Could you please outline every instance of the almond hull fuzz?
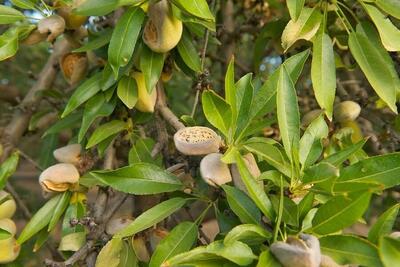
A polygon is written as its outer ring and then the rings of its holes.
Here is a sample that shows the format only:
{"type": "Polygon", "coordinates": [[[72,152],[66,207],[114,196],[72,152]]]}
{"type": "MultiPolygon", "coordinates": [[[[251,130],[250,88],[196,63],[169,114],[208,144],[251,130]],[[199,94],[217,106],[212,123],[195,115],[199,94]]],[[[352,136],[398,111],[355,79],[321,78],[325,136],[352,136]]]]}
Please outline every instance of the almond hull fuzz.
{"type": "Polygon", "coordinates": [[[76,165],[79,163],[82,148],[80,144],[72,144],[57,149],[53,151],[53,155],[56,160],[61,163],[68,163],[76,165]]]}
{"type": "Polygon", "coordinates": [[[340,123],[348,121],[353,121],[360,115],[361,109],[360,105],[357,103],[353,101],[344,101],[335,106],[334,113],[334,117],[336,121],[340,123]]]}
{"type": "Polygon", "coordinates": [[[42,172],[39,178],[39,182],[45,192],[60,192],[67,191],[71,186],[79,181],[80,175],[77,169],[74,165],[67,163],[59,163],[48,168],[42,172]]]}
{"type": "Polygon", "coordinates": [[[86,55],[86,53],[70,53],[63,56],[60,61],[60,66],[63,73],[64,77],[66,80],[70,85],[74,85],[80,82],[86,75],[88,67],[88,59],[86,55]]]}
{"type": "Polygon", "coordinates": [[[221,161],[223,155],[219,153],[213,153],[206,156],[201,160],[200,165],[200,172],[201,176],[205,182],[214,187],[222,185],[231,182],[232,180],[231,174],[228,165],[221,161]]]}
{"type": "Polygon", "coordinates": [[[133,77],[136,81],[138,89],[138,99],[135,108],[142,112],[144,112],[153,113],[157,98],[157,92],[156,88],[153,88],[150,94],[149,93],[146,87],[143,73],[137,72],[136,72],[132,74],[133,77]]]}
{"type": "Polygon", "coordinates": [[[143,35],[143,39],[146,44],[149,48],[155,52],[161,53],[165,53],[169,51],[175,47],[179,42],[181,38],[183,30],[183,26],[182,22],[174,17],[172,13],[172,9],[170,5],[167,0],[162,0],[149,6],[148,15],[149,18],[145,26],[143,35]]]}
{"type": "Polygon", "coordinates": [[[219,148],[221,143],[221,139],[216,132],[211,129],[207,127],[196,126],[194,127],[187,127],[180,130],[175,133],[174,138],[175,148],[183,154],[188,155],[207,155],[207,154],[219,152],[219,148]]]}

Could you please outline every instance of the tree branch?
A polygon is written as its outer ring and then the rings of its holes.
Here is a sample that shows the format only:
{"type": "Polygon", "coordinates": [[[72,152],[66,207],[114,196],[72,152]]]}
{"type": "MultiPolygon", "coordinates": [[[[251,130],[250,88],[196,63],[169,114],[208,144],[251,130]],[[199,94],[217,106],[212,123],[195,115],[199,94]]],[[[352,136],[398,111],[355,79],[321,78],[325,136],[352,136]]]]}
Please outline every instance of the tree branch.
{"type": "Polygon", "coordinates": [[[179,119],[169,108],[166,103],[166,98],[163,86],[161,82],[158,82],[157,87],[157,92],[158,96],[157,99],[156,108],[160,113],[160,114],[168,124],[170,124],[175,130],[179,130],[180,129],[185,128],[185,126],[179,119]]]}

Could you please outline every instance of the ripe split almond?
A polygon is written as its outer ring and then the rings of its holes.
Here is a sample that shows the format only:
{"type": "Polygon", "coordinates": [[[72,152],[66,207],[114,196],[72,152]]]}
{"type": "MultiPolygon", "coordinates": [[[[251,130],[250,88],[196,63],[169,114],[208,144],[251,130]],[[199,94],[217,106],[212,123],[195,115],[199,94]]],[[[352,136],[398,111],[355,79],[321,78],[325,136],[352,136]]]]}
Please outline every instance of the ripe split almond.
{"type": "Polygon", "coordinates": [[[39,182],[43,190],[47,192],[62,192],[66,191],[79,181],[80,175],[77,169],[73,164],[67,163],[60,163],[52,166],[48,168],[42,172],[39,178],[39,182]]]}
{"type": "Polygon", "coordinates": [[[51,42],[53,41],[60,35],[64,32],[65,28],[65,23],[64,19],[60,16],[56,15],[51,15],[51,16],[41,19],[38,24],[38,29],[39,33],[44,34],[48,34],[47,39],[47,41],[51,42]]]}

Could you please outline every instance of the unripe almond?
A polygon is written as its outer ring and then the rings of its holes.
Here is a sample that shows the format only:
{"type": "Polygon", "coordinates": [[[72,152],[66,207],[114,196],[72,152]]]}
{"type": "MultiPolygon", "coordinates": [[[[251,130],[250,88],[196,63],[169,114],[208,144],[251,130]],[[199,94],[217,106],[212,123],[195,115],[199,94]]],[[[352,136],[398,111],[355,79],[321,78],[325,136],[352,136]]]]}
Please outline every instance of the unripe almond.
{"type": "Polygon", "coordinates": [[[221,142],[221,138],[216,134],[218,133],[207,127],[196,126],[192,127],[186,127],[177,131],[174,136],[174,141],[176,149],[183,154],[188,155],[204,155],[212,153],[218,152],[221,142]]]}
{"type": "Polygon", "coordinates": [[[79,163],[82,148],[80,144],[71,144],[57,149],[53,151],[53,155],[56,160],[61,163],[68,163],[76,165],[79,163]]]}
{"type": "Polygon", "coordinates": [[[227,183],[232,181],[231,173],[230,173],[228,165],[221,160],[223,155],[220,153],[211,153],[206,156],[201,160],[200,165],[200,173],[203,179],[210,185],[216,187],[227,183]]]}
{"type": "Polygon", "coordinates": [[[353,143],[356,143],[362,140],[363,138],[363,134],[361,129],[357,121],[345,121],[341,123],[341,125],[343,128],[348,127],[346,128],[350,128],[354,131],[353,132],[351,136],[351,139],[353,143]]]}
{"type": "Polygon", "coordinates": [[[11,218],[14,214],[16,210],[16,203],[15,201],[10,194],[2,190],[1,192],[0,190],[0,219],[9,218],[11,218]]]}
{"type": "Polygon", "coordinates": [[[361,108],[359,104],[353,101],[343,101],[335,106],[334,111],[334,117],[336,121],[340,123],[348,121],[354,121],[359,115],[361,111],[361,108]]]}
{"type": "Polygon", "coordinates": [[[4,264],[9,263],[13,261],[18,257],[20,250],[20,245],[16,242],[15,238],[11,238],[4,240],[0,240],[0,264],[4,264]]]}
{"type": "Polygon", "coordinates": [[[65,23],[64,19],[60,16],[56,15],[51,15],[51,16],[41,19],[38,24],[38,29],[39,33],[44,34],[48,34],[47,39],[47,41],[51,42],[53,41],[60,35],[64,32],[65,28],[65,23]]]}
{"type": "Polygon", "coordinates": [[[39,178],[39,182],[45,192],[62,192],[68,190],[71,186],[79,181],[80,175],[77,169],[74,165],[67,163],[59,163],[48,168],[42,172],[39,178]]]}
{"type": "Polygon", "coordinates": [[[106,233],[110,235],[114,235],[115,234],[133,222],[133,221],[131,218],[127,217],[120,217],[118,218],[112,218],[106,225],[106,233]]]}
{"type": "Polygon", "coordinates": [[[172,10],[171,6],[167,0],[161,0],[149,6],[148,13],[149,18],[145,26],[143,34],[143,39],[149,48],[154,51],[159,53],[163,53],[167,52],[176,46],[180,40],[182,35],[183,30],[183,26],[182,22],[173,16],[172,10]]]}
{"type": "MultiPolygon", "coordinates": [[[[247,168],[250,173],[254,178],[258,178],[261,174],[256,161],[252,153],[248,153],[242,157],[247,168]]],[[[231,167],[231,172],[233,180],[234,185],[239,189],[240,189],[245,192],[247,192],[246,186],[245,185],[242,179],[239,171],[236,164],[232,164],[231,167]]],[[[264,185],[263,184],[261,180],[260,182],[260,186],[264,185]]]]}
{"type": "Polygon", "coordinates": [[[86,75],[88,67],[88,59],[86,55],[86,53],[69,53],[65,55],[60,59],[60,66],[64,76],[67,81],[70,85],[74,85],[80,82],[86,75]]]}
{"type": "Polygon", "coordinates": [[[144,76],[144,74],[140,72],[134,72],[132,75],[133,77],[136,81],[138,89],[138,99],[135,108],[142,112],[154,112],[154,108],[156,103],[157,97],[157,92],[156,88],[153,88],[150,94],[149,93],[146,87],[144,76]]]}

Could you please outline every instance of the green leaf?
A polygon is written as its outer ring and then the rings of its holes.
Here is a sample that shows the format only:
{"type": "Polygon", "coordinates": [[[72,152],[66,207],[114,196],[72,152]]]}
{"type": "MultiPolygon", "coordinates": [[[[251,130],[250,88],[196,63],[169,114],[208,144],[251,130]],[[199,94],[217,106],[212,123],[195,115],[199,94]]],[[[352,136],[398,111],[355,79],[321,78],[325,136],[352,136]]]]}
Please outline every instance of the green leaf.
{"type": "MultiPolygon", "coordinates": [[[[275,107],[276,103],[276,98],[277,86],[279,78],[280,72],[280,67],[274,71],[260,89],[257,91],[253,100],[252,110],[252,117],[257,116],[261,116],[270,111],[275,107]]],[[[310,53],[309,49],[302,52],[294,55],[286,60],[283,64],[288,72],[293,82],[296,83],[303,69],[305,63],[310,53]]]]}
{"type": "Polygon", "coordinates": [[[228,233],[225,237],[223,241],[225,245],[228,245],[235,242],[236,241],[240,241],[246,244],[251,246],[255,245],[259,245],[263,243],[272,237],[271,233],[266,231],[265,229],[258,225],[252,224],[243,224],[235,227],[230,231],[228,233]]]}
{"type": "Polygon", "coordinates": [[[289,12],[290,16],[292,19],[292,20],[296,21],[300,15],[304,5],[305,0],[287,0],[286,2],[289,12]]]}
{"type": "Polygon", "coordinates": [[[170,258],[178,254],[189,250],[193,245],[197,239],[198,233],[198,228],[196,223],[190,222],[182,222],[175,227],[168,235],[168,236],[161,240],[154,252],[149,263],[149,267],[159,267],[164,262],[170,258]]]}
{"type": "Polygon", "coordinates": [[[385,267],[391,267],[399,263],[400,261],[400,239],[395,239],[387,236],[385,237],[381,237],[379,244],[379,254],[381,258],[382,262],[385,267]]]}
{"type": "Polygon", "coordinates": [[[0,166],[0,190],[2,190],[5,186],[7,182],[7,181],[16,170],[19,162],[19,156],[18,152],[15,152],[5,160],[0,166]]]}
{"type": "Polygon", "coordinates": [[[188,0],[172,0],[173,3],[181,9],[193,15],[206,20],[214,21],[215,19],[209,8],[207,3],[206,0],[186,1],[188,0]]]}
{"type": "Polygon", "coordinates": [[[184,31],[180,41],[177,46],[178,51],[182,59],[187,66],[191,69],[196,72],[200,72],[201,70],[201,62],[197,51],[196,48],[193,43],[192,38],[188,32],[184,31]]]}
{"type": "Polygon", "coordinates": [[[136,141],[136,142],[134,146],[130,149],[128,156],[128,160],[129,164],[139,163],[140,162],[144,162],[156,164],[160,166],[162,165],[161,158],[160,156],[155,158],[153,158],[151,154],[153,149],[155,145],[156,144],[154,140],[150,138],[141,138],[136,141]]]}
{"type": "Polygon", "coordinates": [[[302,178],[302,182],[307,184],[311,184],[315,183],[322,182],[329,179],[334,177],[338,177],[340,172],[338,168],[334,166],[329,163],[323,162],[317,164],[312,166],[304,171],[304,175],[302,178]]]}
{"type": "Polygon", "coordinates": [[[390,72],[391,75],[396,88],[400,88],[400,79],[392,58],[389,53],[382,44],[381,39],[378,32],[375,27],[371,22],[367,21],[364,21],[358,24],[357,23],[356,31],[361,34],[367,37],[368,40],[373,43],[373,45],[377,50],[380,54],[381,58],[385,61],[386,66],[390,72]]]}
{"type": "Polygon", "coordinates": [[[297,99],[296,91],[293,83],[287,71],[285,66],[281,66],[279,76],[277,87],[277,115],[280,132],[283,144],[287,155],[292,162],[298,162],[297,158],[292,158],[298,155],[299,150],[300,128],[300,116],[297,99]]]}
{"type": "Polygon", "coordinates": [[[322,162],[326,162],[331,164],[334,166],[338,167],[351,156],[358,151],[363,147],[367,140],[368,139],[365,139],[358,142],[357,143],[347,147],[329,156],[322,161],[322,162]]]}
{"type": "Polygon", "coordinates": [[[108,28],[103,31],[98,33],[98,36],[97,36],[80,47],[72,51],[77,53],[80,52],[85,52],[95,50],[102,47],[106,45],[110,42],[113,31],[109,28],[108,28]]]}
{"type": "Polygon", "coordinates": [[[260,253],[262,254],[259,255],[259,259],[256,267],[282,267],[282,266],[279,262],[272,254],[269,250],[266,250],[260,253]]]}
{"type": "Polygon", "coordinates": [[[346,196],[338,196],[334,197],[321,206],[316,213],[312,221],[312,231],[317,234],[322,235],[333,233],[352,225],[354,223],[363,215],[365,211],[368,207],[371,196],[371,192],[365,192],[363,193],[357,193],[353,195],[345,197],[346,196]]]}
{"type": "Polygon", "coordinates": [[[45,203],[33,216],[29,222],[25,226],[18,238],[17,243],[22,244],[32,237],[32,236],[36,234],[42,229],[47,226],[51,219],[54,213],[54,211],[62,196],[62,194],[58,194],[45,203]]]}
{"type": "Polygon", "coordinates": [[[328,127],[322,115],[313,120],[310,124],[305,131],[303,135],[300,140],[299,147],[299,151],[300,163],[305,167],[309,166],[316,162],[322,153],[323,149],[322,139],[327,137],[329,132],[328,127]]]}
{"type": "Polygon", "coordinates": [[[207,246],[207,253],[211,253],[229,260],[240,266],[246,266],[252,263],[256,257],[249,246],[239,241],[234,241],[226,244],[221,240],[213,242],[207,246]]]}
{"type": "Polygon", "coordinates": [[[118,267],[137,267],[139,266],[137,257],[130,241],[126,241],[124,242],[123,243],[123,247],[120,253],[120,263],[119,263],[118,267]]]}
{"type": "Polygon", "coordinates": [[[226,136],[228,136],[231,123],[231,111],[230,104],[226,103],[224,99],[211,90],[207,90],[202,93],[202,99],[203,111],[207,119],[211,124],[217,128],[226,136]]]}
{"type": "Polygon", "coordinates": [[[13,5],[23,9],[28,9],[35,10],[35,0],[11,0],[11,2],[13,5]]]}
{"type": "Polygon", "coordinates": [[[264,214],[266,216],[271,220],[274,218],[274,211],[271,202],[266,194],[263,189],[259,185],[255,178],[251,174],[248,169],[241,155],[237,152],[236,158],[236,162],[241,178],[246,187],[248,193],[251,198],[257,206],[264,214]]]}
{"type": "Polygon", "coordinates": [[[136,5],[141,3],[145,1],[143,0],[86,0],[75,9],[74,10],[74,14],[80,15],[91,16],[102,16],[106,15],[110,13],[119,7],[123,5],[136,5]]]}
{"type": "Polygon", "coordinates": [[[96,129],[90,137],[86,146],[86,149],[90,148],[98,144],[109,137],[127,129],[127,123],[123,121],[118,120],[115,120],[108,122],[96,128],[96,129]]]}
{"type": "Polygon", "coordinates": [[[85,105],[82,120],[81,126],[79,130],[78,139],[79,144],[83,139],[87,131],[91,125],[97,118],[109,116],[114,110],[116,105],[116,101],[106,102],[105,95],[102,93],[100,93],[90,99],[85,105]]]}
{"type": "Polygon", "coordinates": [[[138,87],[136,82],[134,78],[130,76],[123,76],[118,83],[117,94],[120,100],[130,109],[132,109],[135,105],[138,99],[138,87]]]}
{"type": "Polygon", "coordinates": [[[160,78],[163,69],[164,63],[164,54],[154,52],[145,45],[143,45],[142,48],[140,60],[140,69],[144,75],[146,88],[150,94],[154,90],[157,83],[160,78]]]}
{"type": "Polygon", "coordinates": [[[303,198],[298,205],[298,212],[300,221],[301,223],[309,211],[313,208],[314,196],[315,196],[314,193],[310,192],[308,192],[303,198]]]}
{"type": "Polygon", "coordinates": [[[107,242],[107,243],[101,250],[97,257],[95,266],[98,267],[118,267],[120,262],[120,254],[123,248],[123,243],[122,239],[114,238],[107,242]]]}
{"type": "Polygon", "coordinates": [[[395,52],[396,51],[400,51],[400,30],[393,25],[389,18],[388,18],[375,7],[368,4],[363,4],[367,12],[376,26],[379,32],[380,37],[383,44],[387,51],[395,52]]]}
{"type": "Polygon", "coordinates": [[[0,228],[0,241],[3,240],[11,238],[13,235],[13,234],[4,229],[0,228]]]}
{"type": "Polygon", "coordinates": [[[48,226],[48,232],[51,232],[54,228],[65,211],[68,206],[70,200],[72,195],[70,191],[65,191],[67,192],[62,193],[60,198],[55,208],[54,209],[53,213],[48,226]]]}
{"type": "Polygon", "coordinates": [[[394,17],[398,19],[400,19],[400,2],[397,0],[375,0],[374,2],[376,5],[387,13],[394,17]]]}
{"type": "Polygon", "coordinates": [[[98,93],[101,89],[99,80],[100,82],[101,73],[97,73],[85,81],[77,88],[76,88],[74,92],[70,98],[60,118],[64,118],[82,104],[98,93]]]}
{"type": "Polygon", "coordinates": [[[400,168],[399,164],[400,158],[400,153],[390,153],[392,154],[381,155],[368,158],[360,161],[350,166],[343,168],[340,175],[336,181],[336,183],[339,187],[341,183],[356,182],[366,182],[383,184],[385,189],[399,185],[400,183],[398,176],[400,173],[400,168]]]}
{"type": "Polygon", "coordinates": [[[185,204],[187,200],[183,198],[172,198],[161,203],[149,209],[144,212],[138,217],[129,225],[117,233],[113,238],[121,238],[131,236],[156,224],[160,222],[181,208],[185,204]]]}
{"type": "Polygon", "coordinates": [[[280,201],[282,201],[282,208],[283,206],[282,215],[282,221],[287,224],[293,226],[298,227],[299,223],[299,214],[298,207],[294,201],[289,198],[285,197],[281,198],[275,195],[271,195],[270,197],[276,214],[279,214],[280,205],[281,205],[280,201]]]}
{"type": "Polygon", "coordinates": [[[292,20],[287,24],[282,34],[282,46],[286,52],[297,40],[303,39],[306,40],[310,40],[317,32],[320,26],[321,22],[321,14],[318,8],[310,8],[304,7],[301,11],[300,15],[296,21],[292,20]]]}
{"type": "Polygon", "coordinates": [[[236,106],[235,110],[238,111],[236,117],[233,117],[233,124],[232,128],[235,129],[234,138],[237,143],[240,140],[245,129],[250,125],[252,118],[251,110],[253,102],[254,88],[252,82],[252,74],[247,74],[238,81],[235,86],[235,91],[236,101],[235,99],[236,106]]]}
{"type": "Polygon", "coordinates": [[[280,150],[275,146],[267,141],[269,139],[261,138],[251,138],[244,143],[244,148],[251,152],[256,154],[265,160],[269,164],[278,170],[286,176],[291,178],[291,171],[290,166],[285,160],[280,150]]]}
{"type": "Polygon", "coordinates": [[[131,7],[125,11],[125,12],[119,20],[113,32],[110,43],[108,49],[108,59],[114,73],[114,76],[117,77],[119,68],[128,64],[133,54],[145,15],[142,9],[138,7],[131,7]]]}
{"type": "Polygon", "coordinates": [[[319,238],[320,243],[321,251],[325,254],[329,256],[333,259],[339,264],[343,265],[348,264],[353,264],[365,266],[377,267],[381,267],[382,265],[379,259],[377,248],[371,243],[364,239],[355,236],[347,235],[330,235],[319,238]]]}
{"type": "Polygon", "coordinates": [[[333,45],[332,41],[328,35],[320,31],[316,36],[313,42],[313,56],[311,68],[311,77],[314,91],[316,99],[320,107],[325,110],[325,112],[330,121],[331,119],[332,121],[333,105],[335,97],[336,85],[336,74],[335,61],[333,49],[333,45]]]}
{"type": "Polygon", "coordinates": [[[142,194],[154,194],[174,191],[182,189],[182,183],[177,177],[153,164],[145,163],[138,163],[115,170],[107,171],[94,171],[90,173],[100,181],[112,187],[113,188],[126,193],[141,195],[142,194]]]}
{"type": "Polygon", "coordinates": [[[226,185],[222,185],[223,190],[225,191],[228,203],[233,212],[238,216],[242,223],[255,224],[260,224],[261,220],[261,214],[259,210],[252,200],[242,191],[234,187],[226,185]]]}
{"type": "Polygon", "coordinates": [[[56,134],[65,129],[70,128],[70,129],[74,127],[79,123],[82,118],[82,112],[78,112],[74,113],[67,116],[59,120],[53,125],[49,128],[43,133],[42,138],[52,134],[56,134]]]}
{"type": "Polygon", "coordinates": [[[8,24],[16,22],[24,19],[25,17],[21,12],[15,9],[4,5],[0,5],[0,25],[3,24],[8,24]]]}
{"type": "Polygon", "coordinates": [[[375,223],[370,229],[368,233],[368,240],[376,244],[378,243],[380,237],[382,236],[389,235],[391,232],[396,221],[396,220],[400,206],[400,204],[396,204],[387,210],[382,214],[380,215],[378,219],[375,223]]]}
{"type": "Polygon", "coordinates": [[[231,106],[232,110],[232,117],[236,119],[237,114],[236,105],[236,91],[235,82],[234,61],[234,57],[232,57],[228,66],[225,77],[225,99],[227,103],[231,106]]]}
{"type": "Polygon", "coordinates": [[[359,33],[352,32],[349,36],[349,44],[350,50],[372,87],[378,95],[393,111],[397,113],[397,108],[395,104],[396,99],[397,83],[392,77],[390,68],[387,65],[386,61],[382,57],[379,51],[371,42],[367,37],[359,33]]]}
{"type": "MultiPolygon", "coordinates": [[[[18,32],[15,28],[11,28],[1,35],[0,36],[0,61],[2,61],[15,55],[17,51],[19,46],[18,41],[18,32]]],[[[1,20],[1,16],[0,14],[0,18],[1,20]]]]}

